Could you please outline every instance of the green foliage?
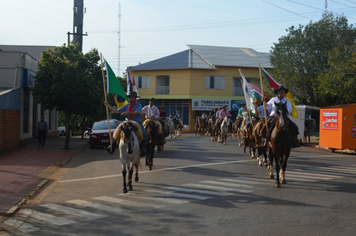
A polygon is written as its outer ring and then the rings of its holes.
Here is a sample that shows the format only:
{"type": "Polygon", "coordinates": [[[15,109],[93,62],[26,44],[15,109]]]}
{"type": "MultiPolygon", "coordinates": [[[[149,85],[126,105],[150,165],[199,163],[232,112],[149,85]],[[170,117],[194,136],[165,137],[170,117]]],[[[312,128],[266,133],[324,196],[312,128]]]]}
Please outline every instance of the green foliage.
{"type": "Polygon", "coordinates": [[[331,14],[324,14],[321,20],[314,23],[310,22],[307,26],[300,26],[296,28],[293,26],[288,29],[288,35],[280,38],[278,43],[275,44],[271,51],[271,62],[274,67],[275,78],[292,92],[291,93],[302,103],[306,104],[310,103],[317,106],[322,106],[335,104],[336,98],[331,94],[319,91],[320,81],[318,77],[329,69],[328,58],[328,53],[334,49],[352,45],[355,41],[356,37],[356,30],[352,25],[348,25],[347,19],[343,16],[339,17],[335,17],[331,14]]]}
{"type": "Polygon", "coordinates": [[[97,50],[93,50],[84,55],[80,52],[77,44],[72,44],[67,47],[65,46],[57,47],[52,50],[43,51],[41,59],[38,64],[39,69],[36,75],[35,85],[32,91],[37,100],[47,109],[56,109],[63,112],[66,121],[66,125],[70,124],[73,128],[77,120],[82,122],[85,120],[96,120],[97,118],[105,116],[105,107],[103,106],[104,96],[101,68],[98,62],[100,58],[97,50]]]}
{"type": "Polygon", "coordinates": [[[328,63],[330,67],[327,71],[320,75],[318,79],[320,85],[319,89],[320,93],[334,98],[337,104],[342,104],[355,103],[356,101],[356,60],[356,44],[349,46],[345,46],[342,48],[336,48],[329,53],[329,58],[328,63]]]}

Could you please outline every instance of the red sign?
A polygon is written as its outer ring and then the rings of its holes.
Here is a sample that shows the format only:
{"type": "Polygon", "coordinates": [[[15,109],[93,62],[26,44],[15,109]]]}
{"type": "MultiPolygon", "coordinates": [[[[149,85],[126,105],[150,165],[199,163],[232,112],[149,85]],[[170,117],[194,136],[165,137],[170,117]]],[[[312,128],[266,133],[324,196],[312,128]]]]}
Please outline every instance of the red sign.
{"type": "Polygon", "coordinates": [[[356,138],[356,127],[352,127],[351,137],[354,138],[356,138]]]}
{"type": "Polygon", "coordinates": [[[327,130],[338,130],[338,110],[323,110],[322,115],[322,129],[327,130]]]}

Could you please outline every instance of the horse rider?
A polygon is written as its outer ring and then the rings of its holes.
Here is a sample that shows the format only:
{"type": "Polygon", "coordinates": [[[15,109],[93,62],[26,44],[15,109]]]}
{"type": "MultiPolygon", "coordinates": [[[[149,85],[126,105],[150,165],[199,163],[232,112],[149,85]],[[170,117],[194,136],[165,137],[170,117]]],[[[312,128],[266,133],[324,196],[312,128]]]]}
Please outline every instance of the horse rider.
{"type": "Polygon", "coordinates": [[[160,113],[158,108],[155,106],[156,102],[157,101],[153,98],[152,98],[147,101],[149,101],[149,105],[144,106],[142,109],[142,113],[145,113],[145,118],[148,119],[158,119],[160,117],[160,113]]]}
{"type": "Polygon", "coordinates": [[[268,117],[270,116],[271,108],[269,109],[265,109],[264,111],[264,106],[263,106],[260,98],[255,98],[254,100],[255,108],[255,112],[256,110],[255,116],[258,120],[262,118],[263,119],[265,119],[265,117],[269,118],[268,117]],[[266,116],[265,115],[266,113],[266,116]]]}
{"type": "MultiPolygon", "coordinates": [[[[146,148],[147,141],[148,139],[148,135],[146,129],[143,127],[142,122],[141,114],[142,110],[142,105],[135,99],[139,96],[137,96],[137,92],[132,92],[126,96],[130,99],[129,100],[131,101],[118,109],[116,109],[110,105],[106,100],[103,104],[108,107],[113,113],[120,114],[124,116],[128,116],[130,120],[136,121],[141,127],[142,133],[143,131],[144,140],[141,141],[141,152],[140,156],[143,157],[147,155],[146,148]]],[[[114,150],[116,146],[116,141],[114,138],[113,141],[112,146],[113,144],[112,150],[114,150]]],[[[110,151],[111,147],[109,146],[105,149],[112,154],[110,151]]]]}
{"type": "Polygon", "coordinates": [[[208,117],[206,113],[204,111],[201,117],[204,119],[207,119],[208,117]]]}
{"type": "Polygon", "coordinates": [[[220,110],[219,113],[218,118],[220,118],[216,120],[216,126],[217,124],[219,131],[220,129],[220,127],[222,122],[226,116],[231,116],[230,112],[227,109],[227,105],[223,105],[220,110]]]}
{"type": "MultiPolygon", "coordinates": [[[[270,118],[267,123],[269,128],[267,135],[266,142],[267,143],[274,128],[277,120],[276,117],[276,108],[275,103],[286,103],[286,105],[288,112],[287,116],[288,115],[292,113],[292,105],[290,101],[284,95],[290,91],[282,86],[279,86],[274,92],[277,96],[272,98],[267,102],[266,103],[267,99],[265,97],[264,102],[266,109],[270,109],[271,108],[270,118]]],[[[289,127],[288,127],[291,132],[293,136],[294,142],[294,147],[301,147],[298,143],[297,135],[299,134],[298,127],[294,122],[287,117],[289,125],[289,127]]]]}
{"type": "Polygon", "coordinates": [[[180,117],[181,116],[177,115],[176,111],[172,111],[172,115],[171,113],[170,117],[174,123],[175,125],[179,125],[180,124],[179,120],[180,121],[179,119],[180,117]]]}
{"type": "Polygon", "coordinates": [[[159,108],[159,113],[161,118],[167,118],[167,115],[164,109],[165,108],[161,106],[157,107],[159,108]]]}
{"type": "Polygon", "coordinates": [[[238,111],[237,117],[239,117],[243,116],[244,109],[246,106],[246,102],[244,101],[240,104],[241,106],[241,107],[238,111]]]}
{"type": "Polygon", "coordinates": [[[181,119],[181,115],[179,111],[179,110],[176,111],[176,115],[179,125],[181,126],[178,128],[183,128],[183,124],[181,119]]]}

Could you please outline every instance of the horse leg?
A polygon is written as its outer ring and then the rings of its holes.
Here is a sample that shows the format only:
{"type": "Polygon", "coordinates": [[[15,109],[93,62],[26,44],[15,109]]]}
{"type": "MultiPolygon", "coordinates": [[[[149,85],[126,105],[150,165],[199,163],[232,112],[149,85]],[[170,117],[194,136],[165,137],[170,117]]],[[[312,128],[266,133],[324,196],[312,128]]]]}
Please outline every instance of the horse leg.
{"type": "Polygon", "coordinates": [[[154,148],[151,148],[151,151],[149,155],[149,162],[148,167],[149,165],[149,170],[152,170],[153,162],[154,148]]]}
{"type": "Polygon", "coordinates": [[[283,158],[279,156],[281,155],[275,155],[276,172],[276,182],[275,187],[281,187],[280,180],[280,159],[283,158]]]}
{"type": "Polygon", "coordinates": [[[273,164],[274,154],[270,148],[269,149],[269,167],[270,173],[269,177],[272,178],[274,178],[273,169],[273,164]]]}
{"type": "Polygon", "coordinates": [[[135,168],[135,182],[138,182],[139,181],[138,170],[139,163],[137,162],[136,161],[135,168]]]}
{"type": "Polygon", "coordinates": [[[126,172],[127,174],[126,167],[126,159],[122,158],[120,158],[121,160],[122,169],[123,183],[123,193],[127,193],[128,191],[126,185],[126,172]]]}
{"type": "Polygon", "coordinates": [[[129,190],[133,190],[132,186],[132,182],[133,168],[133,164],[129,162],[127,164],[129,170],[128,177],[128,184],[129,190]]]}
{"type": "Polygon", "coordinates": [[[287,165],[287,162],[288,156],[284,155],[283,158],[283,163],[281,163],[281,170],[280,181],[282,184],[286,184],[287,183],[285,177],[285,173],[287,165]]]}

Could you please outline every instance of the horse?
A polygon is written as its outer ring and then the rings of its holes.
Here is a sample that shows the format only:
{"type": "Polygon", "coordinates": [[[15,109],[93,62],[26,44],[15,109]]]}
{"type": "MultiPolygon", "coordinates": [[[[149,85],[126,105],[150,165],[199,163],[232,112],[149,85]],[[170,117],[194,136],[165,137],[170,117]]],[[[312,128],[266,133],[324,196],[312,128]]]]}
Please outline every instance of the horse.
{"type": "Polygon", "coordinates": [[[266,147],[261,146],[262,140],[262,139],[266,137],[266,133],[265,130],[267,130],[262,128],[265,126],[265,119],[260,119],[260,120],[256,125],[253,131],[253,135],[255,142],[255,148],[257,148],[257,161],[259,161],[259,166],[262,166],[263,164],[267,167],[268,166],[267,159],[267,151],[266,147]],[[263,154],[263,158],[261,157],[263,154]]]}
{"type": "Polygon", "coordinates": [[[277,114],[275,126],[272,131],[268,144],[268,148],[270,155],[270,178],[274,178],[273,171],[273,158],[276,163],[276,182],[275,187],[281,187],[281,183],[286,183],[285,175],[285,171],[287,166],[287,161],[290,154],[290,151],[293,146],[293,136],[291,132],[288,127],[289,121],[287,116],[288,112],[287,110],[286,103],[275,103],[276,109],[275,113],[277,114]]]}
{"type": "Polygon", "coordinates": [[[160,138],[162,135],[162,127],[159,121],[152,119],[146,119],[143,123],[143,125],[146,130],[148,134],[148,141],[146,147],[147,152],[146,159],[146,166],[148,166],[149,170],[152,170],[153,163],[154,151],[155,147],[159,144],[160,138]]]}
{"type": "Polygon", "coordinates": [[[225,116],[225,117],[222,122],[220,127],[221,133],[221,143],[226,145],[226,141],[227,137],[228,127],[231,121],[231,116],[225,116]]]}
{"type": "Polygon", "coordinates": [[[208,120],[205,118],[203,118],[199,116],[196,117],[195,130],[195,135],[197,135],[199,129],[199,132],[200,136],[204,136],[204,133],[205,129],[208,129],[208,120]]]}
{"type": "Polygon", "coordinates": [[[241,126],[243,119],[243,118],[241,115],[240,117],[236,117],[236,119],[234,123],[232,125],[232,132],[231,139],[233,136],[234,138],[235,132],[238,140],[239,145],[240,144],[242,140],[241,139],[241,126]]]}
{"type": "Polygon", "coordinates": [[[173,127],[173,132],[175,136],[175,138],[181,136],[181,131],[183,127],[182,121],[179,119],[174,119],[168,118],[172,121],[173,127]]]}
{"type": "Polygon", "coordinates": [[[156,119],[160,122],[162,129],[161,136],[160,134],[157,146],[157,151],[159,152],[163,150],[164,146],[165,142],[166,144],[165,138],[169,135],[169,131],[168,124],[166,122],[165,118],[158,118],[160,119],[156,119]]]}
{"type": "Polygon", "coordinates": [[[213,130],[216,119],[216,116],[214,115],[212,115],[210,119],[208,121],[208,128],[207,133],[210,133],[212,138],[213,136],[213,130]]]}
{"type": "Polygon", "coordinates": [[[123,193],[128,193],[127,187],[128,185],[129,190],[133,190],[132,185],[132,181],[133,169],[134,165],[136,170],[135,177],[135,182],[139,182],[138,171],[138,166],[141,165],[140,160],[140,141],[143,140],[143,134],[140,126],[137,122],[133,121],[123,121],[114,132],[113,137],[116,141],[118,145],[119,149],[118,153],[121,163],[122,168],[123,184],[123,193]],[[126,179],[127,169],[128,171],[128,183],[126,186],[126,179]]]}
{"type": "Polygon", "coordinates": [[[255,153],[256,150],[255,145],[255,141],[253,136],[253,132],[255,120],[254,119],[250,122],[245,124],[242,130],[243,134],[244,152],[245,154],[246,152],[246,148],[249,147],[249,154],[251,157],[252,158],[256,158],[255,153]]]}
{"type": "Polygon", "coordinates": [[[171,140],[173,137],[173,135],[175,139],[176,137],[174,133],[174,122],[171,120],[173,119],[167,118],[165,120],[167,124],[168,132],[171,140]]]}

